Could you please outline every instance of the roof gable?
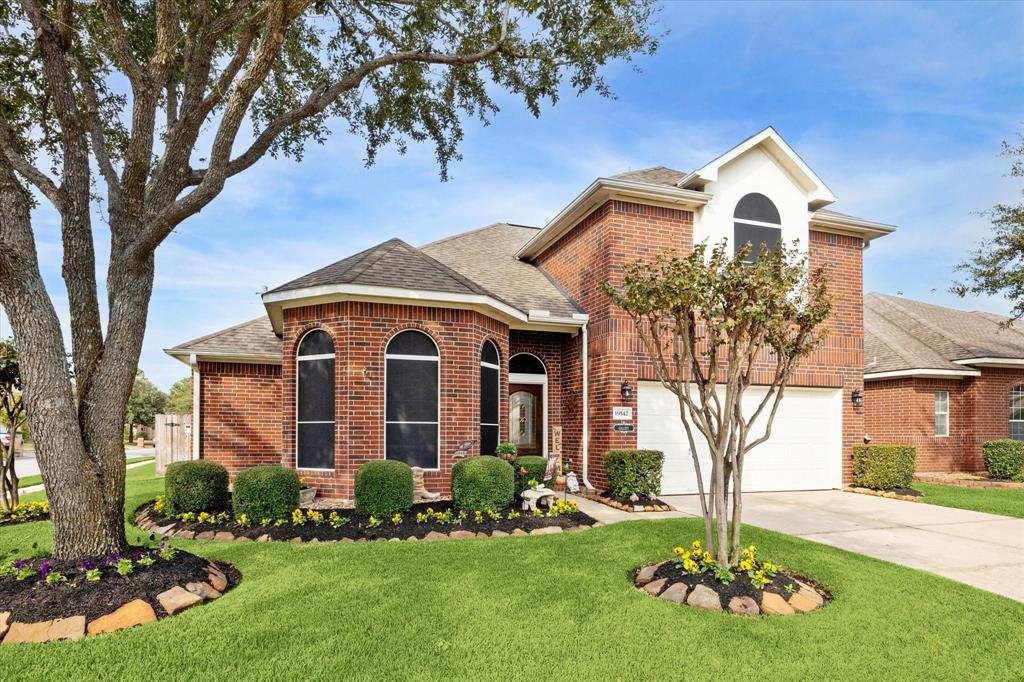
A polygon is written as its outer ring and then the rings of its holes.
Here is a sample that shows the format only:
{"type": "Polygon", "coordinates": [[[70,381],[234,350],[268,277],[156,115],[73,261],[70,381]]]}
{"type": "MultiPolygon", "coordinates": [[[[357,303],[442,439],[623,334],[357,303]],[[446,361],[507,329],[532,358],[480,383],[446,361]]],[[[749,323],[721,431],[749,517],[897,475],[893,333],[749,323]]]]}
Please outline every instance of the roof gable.
{"type": "Polygon", "coordinates": [[[675,183],[681,188],[693,188],[718,181],[719,172],[725,166],[755,149],[761,149],[773,158],[782,168],[788,172],[806,194],[809,206],[816,209],[835,202],[836,198],[832,192],[771,126],[752,136],[700,168],[691,172],[675,183]]]}

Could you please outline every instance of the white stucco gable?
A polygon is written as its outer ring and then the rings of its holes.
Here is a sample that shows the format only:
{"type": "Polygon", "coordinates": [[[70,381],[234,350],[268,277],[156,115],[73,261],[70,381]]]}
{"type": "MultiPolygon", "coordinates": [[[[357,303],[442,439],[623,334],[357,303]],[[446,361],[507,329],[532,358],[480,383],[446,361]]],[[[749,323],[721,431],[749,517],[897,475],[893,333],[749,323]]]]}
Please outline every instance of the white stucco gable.
{"type": "Polygon", "coordinates": [[[811,212],[835,201],[834,195],[772,128],[767,128],[684,178],[677,185],[682,188],[700,190],[712,196],[706,205],[695,214],[694,241],[708,240],[712,244],[724,239],[732,242],[734,233],[736,208],[742,198],[751,193],[759,193],[772,201],[781,219],[781,240],[788,244],[798,239],[802,249],[806,249],[811,212]]]}

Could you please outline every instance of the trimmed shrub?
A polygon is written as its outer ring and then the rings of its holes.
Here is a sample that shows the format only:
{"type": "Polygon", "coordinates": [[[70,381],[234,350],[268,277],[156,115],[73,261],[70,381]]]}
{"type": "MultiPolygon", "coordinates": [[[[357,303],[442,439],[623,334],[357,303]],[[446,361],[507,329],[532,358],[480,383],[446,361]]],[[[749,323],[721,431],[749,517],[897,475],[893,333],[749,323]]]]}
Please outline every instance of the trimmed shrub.
{"type": "Polygon", "coordinates": [[[517,494],[528,488],[528,481],[532,479],[544,483],[549,483],[551,479],[544,480],[544,474],[546,473],[547,461],[546,457],[538,456],[525,455],[518,457],[512,461],[515,477],[515,491],[517,494]],[[526,474],[520,474],[520,469],[525,469],[526,474]]]}
{"type": "Polygon", "coordinates": [[[884,490],[901,487],[909,487],[913,482],[916,458],[916,448],[908,445],[861,445],[853,447],[852,476],[855,485],[873,489],[884,490]]]}
{"type": "Polygon", "coordinates": [[[236,517],[243,514],[256,522],[266,519],[275,520],[288,517],[298,506],[301,485],[298,474],[293,470],[280,466],[269,465],[254,467],[240,472],[235,479],[232,501],[233,511],[236,517]]]}
{"type": "Polygon", "coordinates": [[[413,492],[413,477],[411,467],[406,463],[394,460],[375,460],[364,464],[357,470],[355,478],[355,491],[356,511],[361,514],[383,517],[408,511],[412,506],[414,497],[413,492]]]}
{"type": "Polygon", "coordinates": [[[651,450],[624,449],[607,451],[603,456],[605,472],[612,494],[618,498],[628,498],[632,493],[642,498],[660,493],[664,455],[661,451],[651,450]]]}
{"type": "Polygon", "coordinates": [[[985,442],[982,447],[984,464],[990,476],[997,479],[1024,481],[1024,441],[1020,441],[1008,439],[1002,439],[985,442]]]}
{"type": "Polygon", "coordinates": [[[513,466],[500,458],[485,455],[465,458],[456,462],[452,469],[451,480],[451,488],[453,504],[458,509],[469,511],[499,510],[511,505],[515,492],[515,478],[513,466]]]}
{"type": "Polygon", "coordinates": [[[228,498],[228,473],[224,466],[208,460],[199,459],[172,463],[167,467],[165,477],[165,499],[172,513],[212,511],[220,511],[227,508],[228,498]]]}

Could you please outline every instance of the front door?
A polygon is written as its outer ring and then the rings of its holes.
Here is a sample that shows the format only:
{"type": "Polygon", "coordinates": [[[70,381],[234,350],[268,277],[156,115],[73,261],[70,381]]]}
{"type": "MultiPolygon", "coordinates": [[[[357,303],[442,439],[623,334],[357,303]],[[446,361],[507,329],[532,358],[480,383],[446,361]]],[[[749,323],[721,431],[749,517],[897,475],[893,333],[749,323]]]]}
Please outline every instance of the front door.
{"type": "Polygon", "coordinates": [[[516,445],[518,454],[527,455],[541,455],[543,445],[542,436],[543,432],[542,385],[512,384],[509,387],[509,441],[516,445]]]}

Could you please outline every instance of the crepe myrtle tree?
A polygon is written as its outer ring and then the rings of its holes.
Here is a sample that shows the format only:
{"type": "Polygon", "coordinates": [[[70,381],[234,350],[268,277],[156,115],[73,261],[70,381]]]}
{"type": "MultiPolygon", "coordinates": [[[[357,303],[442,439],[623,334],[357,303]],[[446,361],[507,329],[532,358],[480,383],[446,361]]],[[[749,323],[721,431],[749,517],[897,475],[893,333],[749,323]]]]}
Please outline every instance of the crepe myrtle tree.
{"type": "Polygon", "coordinates": [[[365,140],[365,164],[389,143],[403,153],[410,142],[432,143],[443,180],[462,138],[464,116],[487,122],[498,109],[493,95],[502,90],[520,96],[532,114],[558,99],[562,88],[611,94],[599,72],[610,62],[655,50],[651,0],[145,0],[13,0],[0,4],[0,302],[7,311],[20,350],[27,409],[51,506],[55,555],[63,559],[111,552],[125,547],[122,421],[138,362],[154,278],[154,251],[176,227],[214,201],[228,181],[268,154],[300,158],[308,141],[324,142],[332,122],[365,140]],[[36,201],[49,203],[59,216],[70,327],[73,391],[58,316],[40,273],[31,212],[36,201]],[[110,234],[105,287],[105,317],[100,315],[94,242],[96,221],[110,234]]]}
{"type": "Polygon", "coordinates": [[[743,467],[748,453],[771,437],[772,425],[788,383],[799,361],[815,350],[825,332],[822,323],[830,316],[831,302],[823,269],[808,270],[807,258],[796,245],[763,250],[754,262],[749,262],[749,243],[732,256],[725,241],[711,247],[701,242],[686,256],[664,253],[651,262],[637,261],[627,263],[619,286],[606,282],[602,286],[613,302],[629,314],[646,355],[650,357],[660,383],[678,397],[679,413],[693,460],[704,522],[706,547],[723,567],[739,562],[743,467]],[[751,410],[742,408],[745,394],[753,383],[766,385],[766,393],[751,410]],[[706,490],[697,443],[702,438],[710,453],[711,469],[706,490]]]}

